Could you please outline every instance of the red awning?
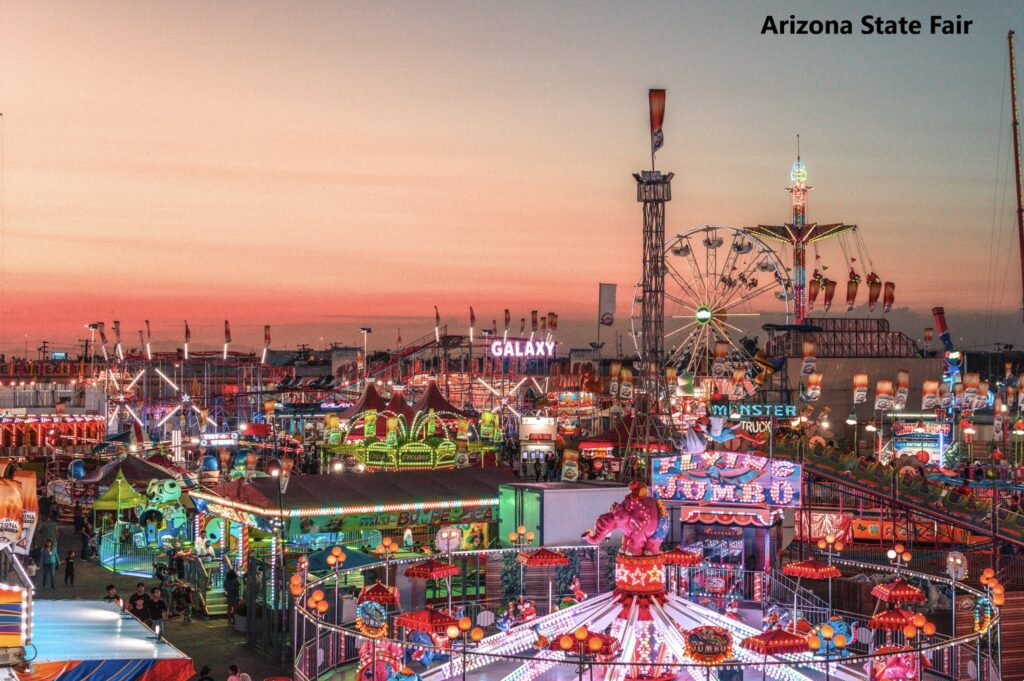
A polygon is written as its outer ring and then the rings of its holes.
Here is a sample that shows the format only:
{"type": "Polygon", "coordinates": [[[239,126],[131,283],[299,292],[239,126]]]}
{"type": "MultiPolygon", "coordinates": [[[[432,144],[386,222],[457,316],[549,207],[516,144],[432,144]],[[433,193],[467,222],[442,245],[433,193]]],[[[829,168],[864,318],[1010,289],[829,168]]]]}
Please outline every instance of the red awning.
{"type": "Polygon", "coordinates": [[[405,628],[409,630],[420,631],[428,633],[444,633],[449,625],[458,625],[458,619],[429,607],[422,610],[401,614],[395,618],[395,626],[405,628]]]}

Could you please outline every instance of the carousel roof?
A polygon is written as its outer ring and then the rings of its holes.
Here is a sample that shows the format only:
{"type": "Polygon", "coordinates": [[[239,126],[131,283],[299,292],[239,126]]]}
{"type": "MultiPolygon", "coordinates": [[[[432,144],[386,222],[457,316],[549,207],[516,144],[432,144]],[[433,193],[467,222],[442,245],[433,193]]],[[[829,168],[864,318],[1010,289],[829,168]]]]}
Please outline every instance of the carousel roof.
{"type": "Polygon", "coordinates": [[[745,638],[740,642],[741,647],[762,655],[778,655],[805,652],[809,649],[806,637],[790,632],[777,627],[756,635],[745,638]]]}
{"type": "Polygon", "coordinates": [[[467,417],[472,415],[454,406],[444,396],[441,392],[435,380],[430,380],[425,391],[412,407],[413,413],[427,412],[432,409],[437,413],[444,412],[452,413],[458,416],[467,417]]]}
{"type": "Polygon", "coordinates": [[[363,412],[370,410],[382,411],[387,408],[387,404],[379,394],[376,389],[374,383],[368,382],[362,394],[353,405],[339,414],[340,419],[350,419],[363,412]]]}
{"type": "Polygon", "coordinates": [[[112,485],[120,474],[130,483],[146,483],[154,479],[175,479],[179,478],[173,472],[161,466],[152,463],[134,455],[129,454],[124,457],[113,460],[77,481],[83,484],[96,485],[112,485]]]}
{"type": "Polygon", "coordinates": [[[407,568],[404,573],[407,577],[426,579],[442,579],[462,573],[458,567],[450,563],[431,558],[424,562],[415,564],[407,568]]]}
{"type": "Polygon", "coordinates": [[[362,588],[358,597],[358,602],[370,601],[378,603],[382,605],[397,605],[399,601],[399,597],[398,590],[394,587],[382,584],[378,579],[375,584],[368,586],[362,588]]]}
{"type": "Polygon", "coordinates": [[[433,502],[460,501],[471,499],[497,498],[500,484],[516,482],[517,478],[506,468],[488,467],[447,470],[425,470],[414,475],[401,472],[387,472],[322,476],[293,474],[284,493],[278,496],[278,479],[270,477],[248,480],[240,479],[212,487],[211,492],[227,499],[262,508],[277,509],[279,504],[284,510],[301,509],[329,509],[339,507],[375,507],[393,504],[410,504],[429,501],[433,502]]]}
{"type": "Polygon", "coordinates": [[[108,511],[113,510],[117,511],[132,508],[146,501],[146,496],[136,491],[128,482],[119,470],[114,481],[105,493],[93,502],[92,507],[93,511],[108,511]]]}
{"type": "Polygon", "coordinates": [[[908,583],[902,579],[897,579],[891,582],[877,584],[871,591],[872,596],[889,603],[924,602],[927,600],[922,590],[908,583]]]}
{"type": "Polygon", "coordinates": [[[785,576],[802,578],[813,580],[817,580],[841,577],[841,572],[837,567],[820,562],[816,558],[812,557],[803,561],[787,564],[783,566],[782,571],[785,576]]]}

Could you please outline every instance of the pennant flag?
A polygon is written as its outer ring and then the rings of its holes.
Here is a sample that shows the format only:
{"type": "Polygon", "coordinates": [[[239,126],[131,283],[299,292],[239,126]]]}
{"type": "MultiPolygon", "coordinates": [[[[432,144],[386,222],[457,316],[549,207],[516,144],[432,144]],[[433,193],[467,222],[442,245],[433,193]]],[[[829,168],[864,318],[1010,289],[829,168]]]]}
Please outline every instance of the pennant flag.
{"type": "Polygon", "coordinates": [[[469,309],[470,311],[470,325],[471,327],[475,327],[476,320],[475,313],[472,306],[471,305],[469,309]]]}
{"type": "Polygon", "coordinates": [[[511,316],[510,311],[507,307],[504,311],[504,329],[507,333],[511,320],[511,316]]]}
{"type": "Polygon", "coordinates": [[[150,321],[148,320],[144,320],[147,341],[151,340],[151,332],[150,321]]]}
{"type": "Polygon", "coordinates": [[[437,306],[434,306],[435,312],[435,324],[436,326],[440,326],[441,322],[439,311],[437,306]]]}
{"type": "Polygon", "coordinates": [[[616,308],[616,284],[599,283],[599,324],[605,326],[614,326],[616,308]]]}
{"type": "Polygon", "coordinates": [[[264,325],[264,346],[269,347],[271,343],[270,325],[264,325]]]}
{"type": "Polygon", "coordinates": [[[224,320],[224,335],[226,344],[230,344],[232,341],[232,339],[228,320],[224,320]]]}
{"type": "Polygon", "coordinates": [[[531,310],[531,332],[538,332],[538,310],[531,310]]]}
{"type": "Polygon", "coordinates": [[[184,323],[185,328],[184,337],[184,342],[189,343],[191,339],[191,334],[189,326],[186,319],[184,323]]]}
{"type": "Polygon", "coordinates": [[[650,119],[651,139],[651,149],[652,155],[655,153],[663,146],[664,140],[662,128],[666,101],[666,91],[663,89],[649,89],[649,96],[650,119]]]}

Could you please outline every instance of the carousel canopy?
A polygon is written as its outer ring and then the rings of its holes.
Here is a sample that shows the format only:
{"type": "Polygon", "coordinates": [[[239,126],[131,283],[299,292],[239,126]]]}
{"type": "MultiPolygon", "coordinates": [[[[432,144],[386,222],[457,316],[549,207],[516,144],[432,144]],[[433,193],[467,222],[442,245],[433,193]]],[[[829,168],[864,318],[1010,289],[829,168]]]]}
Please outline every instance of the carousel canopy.
{"type": "Polygon", "coordinates": [[[888,603],[925,602],[926,598],[922,590],[912,585],[901,579],[897,579],[891,582],[877,584],[871,591],[872,596],[888,603]]]}
{"type": "Polygon", "coordinates": [[[415,564],[407,568],[404,573],[407,577],[426,579],[441,579],[460,574],[460,569],[450,563],[431,558],[424,562],[415,564]]]}
{"type": "Polygon", "coordinates": [[[437,385],[436,381],[430,380],[424,393],[411,408],[414,413],[428,412],[432,409],[437,413],[446,412],[454,414],[461,417],[469,417],[471,414],[455,407],[444,396],[437,385]]]}
{"type": "Polygon", "coordinates": [[[120,474],[128,482],[134,484],[142,484],[154,479],[175,479],[179,478],[173,472],[163,467],[149,462],[134,455],[130,454],[111,461],[77,481],[89,485],[112,485],[120,474]]]}
{"type": "Polygon", "coordinates": [[[760,634],[744,638],[739,644],[744,648],[761,655],[779,655],[806,652],[810,649],[806,637],[786,631],[781,628],[774,628],[760,634]]]}
{"type": "Polygon", "coordinates": [[[368,382],[360,398],[350,407],[339,414],[339,418],[343,420],[350,419],[365,411],[370,410],[382,411],[387,408],[387,404],[379,394],[376,389],[374,383],[368,382]]]}
{"type": "Polygon", "coordinates": [[[279,499],[279,479],[271,477],[249,480],[240,479],[212,487],[211,491],[219,497],[262,509],[277,511],[279,507],[284,510],[322,511],[311,515],[337,515],[343,511],[351,513],[370,512],[375,508],[403,504],[413,505],[428,502],[464,502],[468,500],[497,499],[500,485],[518,480],[507,468],[488,467],[447,470],[425,470],[414,475],[400,472],[388,472],[318,476],[293,474],[279,499]],[[356,508],[367,508],[371,510],[350,510],[356,508]]]}
{"type": "Polygon", "coordinates": [[[118,511],[135,507],[146,502],[146,496],[136,491],[128,482],[121,471],[118,471],[114,482],[105,493],[93,502],[92,507],[94,511],[118,511]]]}
{"type": "Polygon", "coordinates": [[[449,625],[457,625],[459,620],[438,610],[429,607],[422,610],[401,614],[395,618],[395,627],[405,627],[408,630],[420,631],[430,633],[444,633],[449,625]]]}
{"type": "Polygon", "coordinates": [[[822,563],[813,557],[806,560],[785,565],[782,570],[783,574],[787,576],[814,580],[818,580],[841,577],[841,572],[837,567],[822,563]]]}
{"type": "Polygon", "coordinates": [[[396,588],[382,584],[378,579],[375,584],[368,586],[362,588],[358,597],[358,602],[370,601],[378,603],[382,605],[397,605],[399,601],[399,596],[396,588]]]}
{"type": "Polygon", "coordinates": [[[542,547],[534,551],[518,553],[517,562],[528,567],[548,567],[569,565],[569,558],[564,554],[542,547]]]}

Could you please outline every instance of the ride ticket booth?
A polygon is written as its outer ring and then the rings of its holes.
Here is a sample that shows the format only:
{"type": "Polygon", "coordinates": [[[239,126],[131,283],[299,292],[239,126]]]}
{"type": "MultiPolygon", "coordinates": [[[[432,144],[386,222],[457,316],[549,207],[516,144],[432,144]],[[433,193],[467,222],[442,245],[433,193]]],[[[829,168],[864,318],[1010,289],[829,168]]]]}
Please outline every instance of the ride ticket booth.
{"type": "Polygon", "coordinates": [[[523,462],[537,460],[544,460],[549,453],[554,453],[557,440],[557,419],[553,416],[523,416],[520,420],[519,430],[520,438],[520,466],[523,462]]]}

